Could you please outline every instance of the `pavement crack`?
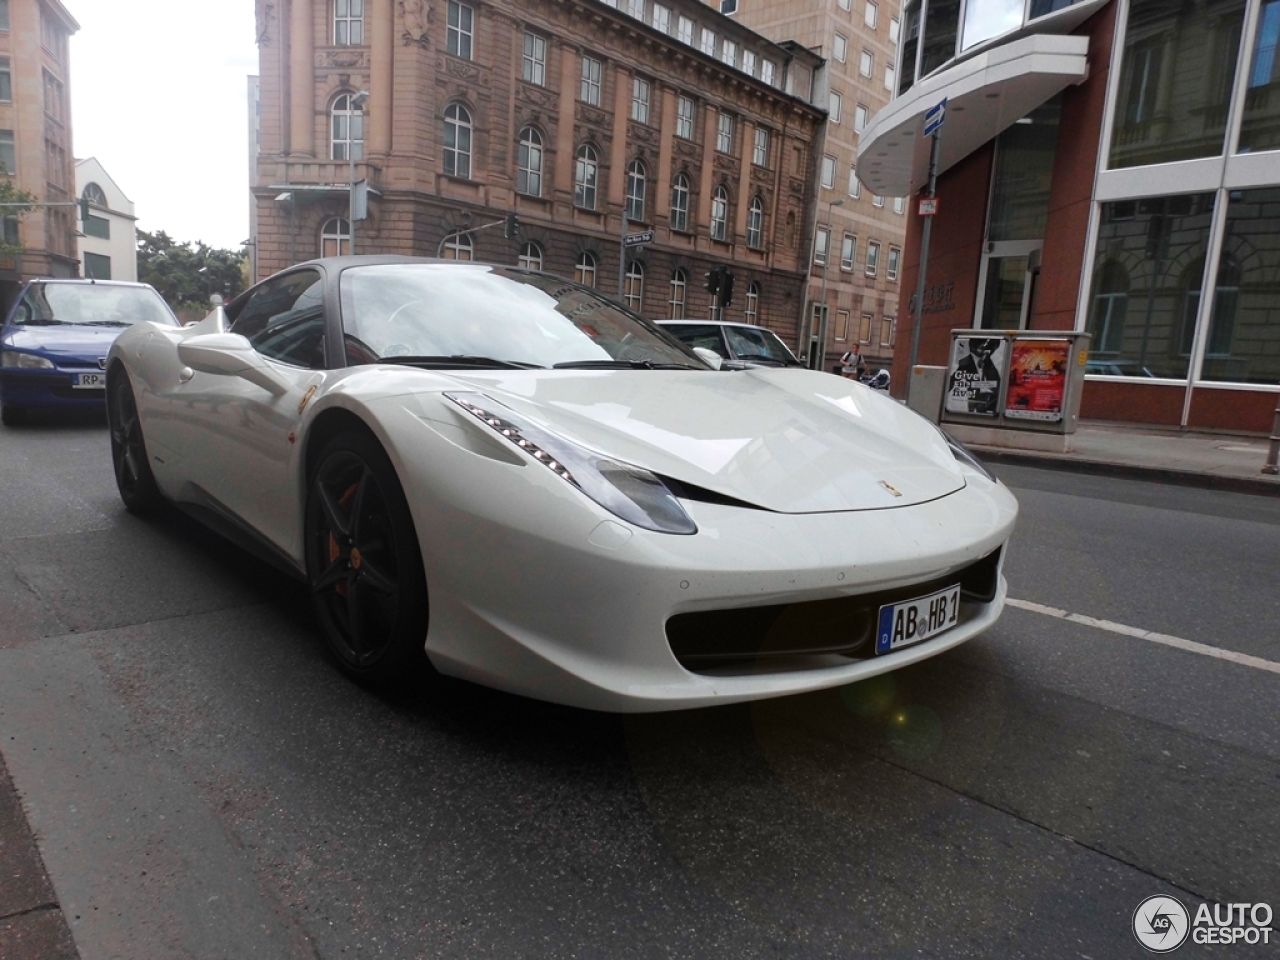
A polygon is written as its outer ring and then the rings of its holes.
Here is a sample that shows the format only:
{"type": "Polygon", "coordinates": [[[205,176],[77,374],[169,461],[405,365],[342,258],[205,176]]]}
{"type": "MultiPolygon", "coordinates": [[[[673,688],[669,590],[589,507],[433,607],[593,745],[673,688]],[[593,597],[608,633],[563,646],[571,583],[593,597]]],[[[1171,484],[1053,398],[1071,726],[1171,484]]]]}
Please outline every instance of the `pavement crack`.
{"type": "Polygon", "coordinates": [[[60,911],[60,906],[56,901],[35,906],[9,914],[0,914],[0,922],[12,920],[40,912],[53,911],[60,911]]]}

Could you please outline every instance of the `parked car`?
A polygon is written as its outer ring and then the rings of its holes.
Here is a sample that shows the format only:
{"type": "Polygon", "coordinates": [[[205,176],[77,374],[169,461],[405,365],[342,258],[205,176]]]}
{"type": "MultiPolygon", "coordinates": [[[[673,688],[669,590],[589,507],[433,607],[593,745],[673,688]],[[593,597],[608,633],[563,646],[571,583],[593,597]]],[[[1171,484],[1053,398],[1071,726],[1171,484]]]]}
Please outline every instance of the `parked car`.
{"type": "Polygon", "coordinates": [[[1005,601],[1001,564],[1018,508],[1010,492],[932,424],[883,395],[821,372],[763,368],[725,375],[626,307],[585,286],[536,272],[472,263],[367,256],[317,260],[282,271],[191,327],[145,322],[125,331],[108,354],[108,407],[113,461],[121,497],[137,513],[172,500],[308,582],[322,633],[337,664],[358,681],[396,681],[422,666],[524,695],[603,711],[651,711],[729,703],[845,684],[938,654],[992,626],[1005,601]]]}
{"type": "Polygon", "coordinates": [[[148,284],[106,281],[38,279],[26,283],[0,330],[0,418],[6,426],[20,422],[29,409],[101,407],[106,399],[106,354],[120,332],[139,322],[164,327],[178,327],[178,321],[161,296],[148,284]]]}
{"type": "Polygon", "coordinates": [[[779,337],[770,329],[743,323],[682,320],[658,321],[658,325],[691,347],[710,349],[730,365],[785,367],[805,367],[779,337]]]}

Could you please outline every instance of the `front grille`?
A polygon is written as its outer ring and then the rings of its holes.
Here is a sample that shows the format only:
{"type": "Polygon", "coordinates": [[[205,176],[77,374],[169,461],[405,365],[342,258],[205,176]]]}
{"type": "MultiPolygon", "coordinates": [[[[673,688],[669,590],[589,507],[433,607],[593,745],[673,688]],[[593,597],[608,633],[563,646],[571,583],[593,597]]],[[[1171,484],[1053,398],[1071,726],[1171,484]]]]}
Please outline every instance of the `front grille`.
{"type": "Polygon", "coordinates": [[[669,644],[680,665],[693,672],[712,671],[742,663],[834,655],[856,660],[872,656],[874,640],[880,606],[930,594],[959,582],[963,602],[983,604],[993,601],[998,588],[999,550],[958,571],[923,583],[861,595],[795,603],[678,614],[667,620],[666,629],[669,644]]]}

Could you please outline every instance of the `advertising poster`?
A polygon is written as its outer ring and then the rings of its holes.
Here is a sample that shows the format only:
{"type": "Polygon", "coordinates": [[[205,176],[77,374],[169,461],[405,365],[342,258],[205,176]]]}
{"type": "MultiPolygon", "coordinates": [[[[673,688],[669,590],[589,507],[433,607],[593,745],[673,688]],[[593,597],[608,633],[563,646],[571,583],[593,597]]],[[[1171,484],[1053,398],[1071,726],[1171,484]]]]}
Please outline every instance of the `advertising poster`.
{"type": "Polygon", "coordinates": [[[1044,340],[1040,341],[1018,341],[1013,344],[1009,367],[1009,383],[1005,412],[1007,418],[1054,422],[1062,420],[1070,346],[1069,340],[1044,340]]]}
{"type": "Polygon", "coordinates": [[[954,340],[944,405],[947,412],[993,417],[997,416],[1001,382],[1001,371],[1004,366],[1007,344],[1004,339],[996,337],[959,337],[954,340]]]}

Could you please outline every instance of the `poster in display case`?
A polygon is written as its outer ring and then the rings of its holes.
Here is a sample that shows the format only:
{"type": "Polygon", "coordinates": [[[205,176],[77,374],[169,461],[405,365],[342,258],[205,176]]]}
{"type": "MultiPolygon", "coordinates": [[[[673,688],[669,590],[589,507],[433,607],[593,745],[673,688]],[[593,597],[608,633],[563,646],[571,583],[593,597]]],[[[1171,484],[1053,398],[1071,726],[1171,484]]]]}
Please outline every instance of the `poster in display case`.
{"type": "Polygon", "coordinates": [[[1008,373],[1008,386],[1004,414],[1006,418],[1052,422],[1060,421],[1063,417],[1068,365],[1071,349],[1071,342],[1065,339],[1045,340],[1020,340],[1012,344],[1008,373]]]}

